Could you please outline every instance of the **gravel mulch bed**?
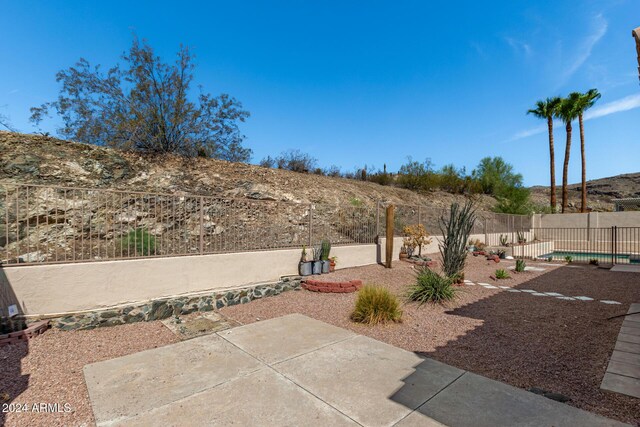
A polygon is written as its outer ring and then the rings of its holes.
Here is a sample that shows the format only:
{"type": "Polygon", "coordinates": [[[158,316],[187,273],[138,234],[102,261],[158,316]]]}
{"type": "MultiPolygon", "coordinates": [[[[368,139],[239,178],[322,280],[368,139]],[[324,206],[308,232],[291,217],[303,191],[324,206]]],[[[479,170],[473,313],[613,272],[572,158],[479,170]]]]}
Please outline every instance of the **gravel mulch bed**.
{"type": "Polygon", "coordinates": [[[176,342],[178,338],[161,323],[157,322],[139,323],[85,331],[64,332],[56,329],[51,329],[27,343],[23,343],[0,347],[0,402],[25,405],[32,411],[32,405],[41,403],[58,404],[61,412],[55,413],[22,412],[0,413],[0,426],[87,426],[95,424],[83,373],[84,365],[126,355],[176,342]],[[64,404],[68,404],[72,412],[65,412],[64,404]]]}
{"type": "Polygon", "coordinates": [[[496,269],[514,265],[514,261],[488,262],[482,257],[469,257],[465,273],[466,279],[496,285],[547,292],[557,292],[567,296],[589,296],[595,301],[570,301],[475,286],[461,286],[456,301],[445,306],[408,304],[403,297],[414,276],[413,265],[398,261],[390,271],[377,265],[341,270],[321,277],[334,281],[360,279],[363,283],[384,285],[403,299],[403,323],[372,326],[357,324],[349,319],[357,294],[325,294],[301,290],[222,309],[221,313],[244,324],[294,313],[300,313],[438,360],[448,364],[526,389],[535,387],[571,398],[568,404],[612,418],[640,425],[640,399],[604,391],[599,388],[623,319],[606,320],[611,316],[625,313],[631,303],[640,301],[640,285],[637,274],[629,273],[616,273],[586,265],[555,266],[542,262],[527,262],[528,265],[546,268],[543,272],[510,273],[511,279],[491,280],[496,269]],[[600,299],[619,301],[621,305],[601,304],[600,299]]]}

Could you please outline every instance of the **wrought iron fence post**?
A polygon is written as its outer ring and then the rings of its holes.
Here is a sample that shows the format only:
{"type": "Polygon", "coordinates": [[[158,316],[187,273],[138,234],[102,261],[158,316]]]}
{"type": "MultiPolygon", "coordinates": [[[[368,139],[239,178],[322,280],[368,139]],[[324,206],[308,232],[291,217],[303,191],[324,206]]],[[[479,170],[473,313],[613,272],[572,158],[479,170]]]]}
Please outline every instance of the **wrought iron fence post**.
{"type": "Polygon", "coordinates": [[[200,208],[199,223],[200,228],[199,235],[200,243],[199,241],[200,251],[200,255],[204,254],[204,216],[203,212],[204,208],[204,200],[203,196],[200,196],[199,201],[200,208]]]}
{"type": "Polygon", "coordinates": [[[485,245],[489,245],[487,227],[487,219],[485,216],[483,223],[483,227],[485,238],[485,245]]]}
{"type": "Polygon", "coordinates": [[[612,226],[611,229],[611,257],[612,265],[615,264],[615,257],[614,253],[615,243],[615,226],[612,226]]]}
{"type": "Polygon", "coordinates": [[[380,234],[379,229],[380,210],[380,200],[378,200],[376,206],[376,238],[378,238],[380,234]]]}
{"type": "Polygon", "coordinates": [[[313,205],[311,202],[309,205],[309,228],[308,245],[310,248],[313,244],[313,205]]]}

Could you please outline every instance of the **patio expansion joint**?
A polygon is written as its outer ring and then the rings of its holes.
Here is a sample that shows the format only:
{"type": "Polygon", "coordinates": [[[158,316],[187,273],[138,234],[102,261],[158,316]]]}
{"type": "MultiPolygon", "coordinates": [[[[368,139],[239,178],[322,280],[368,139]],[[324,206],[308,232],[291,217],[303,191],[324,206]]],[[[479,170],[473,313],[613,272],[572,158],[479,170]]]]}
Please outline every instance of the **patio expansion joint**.
{"type": "MultiPolygon", "coordinates": [[[[259,371],[265,368],[265,367],[303,391],[314,397],[356,424],[363,427],[364,426],[345,413],[301,385],[291,378],[276,369],[275,366],[279,364],[314,352],[320,349],[325,348],[340,343],[353,339],[359,335],[350,336],[318,347],[314,349],[279,361],[271,364],[261,360],[232,342],[219,335],[219,336],[242,352],[259,361],[264,367],[256,370],[255,372],[259,371]]],[[[235,378],[229,381],[235,380],[235,378]]]]}
{"type": "Polygon", "coordinates": [[[459,379],[469,372],[463,371],[462,373],[445,386],[432,396],[427,399],[421,403],[414,409],[408,413],[403,417],[392,425],[395,426],[402,422],[406,418],[418,410],[418,409],[426,404],[433,399],[452,385],[459,380],[459,379]]]}

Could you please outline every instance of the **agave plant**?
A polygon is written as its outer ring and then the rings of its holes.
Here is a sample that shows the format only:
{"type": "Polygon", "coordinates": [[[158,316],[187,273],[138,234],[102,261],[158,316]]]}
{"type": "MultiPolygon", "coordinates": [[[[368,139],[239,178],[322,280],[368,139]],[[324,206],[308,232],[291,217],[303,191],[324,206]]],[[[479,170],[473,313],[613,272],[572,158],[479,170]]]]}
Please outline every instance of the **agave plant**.
{"type": "Polygon", "coordinates": [[[439,245],[439,250],[442,257],[443,267],[443,271],[449,277],[456,277],[463,271],[467,254],[466,245],[476,218],[475,211],[472,203],[469,200],[465,205],[461,207],[456,203],[452,203],[448,217],[443,215],[440,219],[439,224],[443,239],[439,245]]]}

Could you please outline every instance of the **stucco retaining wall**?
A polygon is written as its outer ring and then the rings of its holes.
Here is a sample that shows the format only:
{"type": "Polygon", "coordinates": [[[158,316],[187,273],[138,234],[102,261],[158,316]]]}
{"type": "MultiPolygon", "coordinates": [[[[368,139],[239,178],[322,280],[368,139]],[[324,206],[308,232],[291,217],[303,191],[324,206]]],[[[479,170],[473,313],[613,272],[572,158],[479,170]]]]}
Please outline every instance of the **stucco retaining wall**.
{"type": "MultiPolygon", "coordinates": [[[[24,315],[47,315],[95,309],[211,290],[216,291],[236,288],[253,284],[277,281],[281,276],[296,275],[301,252],[300,248],[283,250],[177,257],[64,264],[0,267],[0,280],[4,295],[11,295],[1,303],[4,313],[8,304],[17,303],[24,315]]],[[[337,269],[376,263],[377,245],[366,245],[342,246],[332,248],[331,256],[338,256],[337,269]]]]}

